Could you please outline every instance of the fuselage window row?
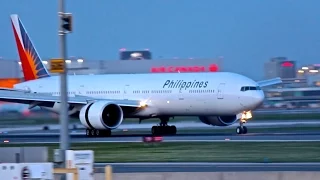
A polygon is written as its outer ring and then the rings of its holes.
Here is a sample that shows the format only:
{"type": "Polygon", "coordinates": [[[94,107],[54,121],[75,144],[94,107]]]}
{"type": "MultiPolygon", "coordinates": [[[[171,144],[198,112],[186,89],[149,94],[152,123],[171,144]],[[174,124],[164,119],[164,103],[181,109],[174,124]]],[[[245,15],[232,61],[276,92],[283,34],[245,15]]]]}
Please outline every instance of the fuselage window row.
{"type": "Polygon", "coordinates": [[[154,90],[148,91],[150,90],[145,90],[139,91],[141,90],[137,90],[133,91],[133,94],[138,94],[142,93],[143,94],[147,94],[151,92],[151,93],[160,94],[158,93],[165,94],[163,93],[167,94],[172,93],[172,90],[154,90]]]}
{"type": "Polygon", "coordinates": [[[120,91],[87,91],[86,94],[120,94],[120,91]]]}
{"type": "MultiPolygon", "coordinates": [[[[47,93],[51,94],[56,95],[60,94],[60,92],[44,92],[42,93],[47,93]]],[[[67,92],[67,94],[76,94],[76,92],[67,92]]]]}
{"type": "MultiPolygon", "coordinates": [[[[141,91],[139,90],[134,90],[136,91],[131,91],[135,94],[139,94],[140,93],[145,94],[149,93],[158,94],[162,93],[161,94],[167,93],[166,94],[172,93],[172,90],[150,90],[152,91],[146,90],[141,91]]],[[[86,91],[86,94],[119,94],[122,92],[118,91],[86,91]]],[[[189,93],[214,93],[214,90],[189,90],[189,93]]],[[[51,92],[50,94],[58,95],[61,93],[59,92],[51,92]]],[[[76,94],[76,92],[66,92],[69,94],[76,94]]]]}
{"type": "Polygon", "coordinates": [[[213,90],[207,89],[209,90],[189,90],[189,93],[214,93],[214,90],[213,90]]]}

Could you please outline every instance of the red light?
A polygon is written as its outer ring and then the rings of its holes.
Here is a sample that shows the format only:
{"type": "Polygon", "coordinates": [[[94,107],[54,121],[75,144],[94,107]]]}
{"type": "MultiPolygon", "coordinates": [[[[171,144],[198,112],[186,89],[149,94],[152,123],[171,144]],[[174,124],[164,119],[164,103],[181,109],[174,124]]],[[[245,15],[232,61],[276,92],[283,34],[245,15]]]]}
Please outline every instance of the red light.
{"type": "Polygon", "coordinates": [[[217,72],[219,68],[218,67],[216,64],[211,64],[209,67],[209,71],[212,72],[217,72]]]}
{"type": "Polygon", "coordinates": [[[293,67],[295,65],[293,63],[289,62],[283,62],[282,65],[284,67],[293,67]]]}
{"type": "Polygon", "coordinates": [[[175,72],[204,72],[208,71],[213,72],[217,72],[218,70],[218,66],[216,64],[212,64],[207,68],[204,66],[169,66],[153,67],[151,68],[151,72],[154,73],[158,73],[175,72]]]}

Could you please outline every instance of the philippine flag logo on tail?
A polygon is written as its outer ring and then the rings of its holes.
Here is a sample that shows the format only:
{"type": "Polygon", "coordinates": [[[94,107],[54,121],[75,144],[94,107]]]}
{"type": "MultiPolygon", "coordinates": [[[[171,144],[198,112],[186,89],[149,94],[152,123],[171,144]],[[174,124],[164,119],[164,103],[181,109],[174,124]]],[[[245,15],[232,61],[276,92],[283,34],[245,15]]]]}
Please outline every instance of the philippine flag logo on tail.
{"type": "Polygon", "coordinates": [[[16,42],[18,51],[20,58],[21,63],[23,72],[24,73],[24,77],[26,81],[33,80],[46,77],[49,77],[50,75],[47,70],[34,46],[25,29],[21,21],[18,16],[19,15],[14,14],[12,15],[11,16],[11,21],[16,42]]]}

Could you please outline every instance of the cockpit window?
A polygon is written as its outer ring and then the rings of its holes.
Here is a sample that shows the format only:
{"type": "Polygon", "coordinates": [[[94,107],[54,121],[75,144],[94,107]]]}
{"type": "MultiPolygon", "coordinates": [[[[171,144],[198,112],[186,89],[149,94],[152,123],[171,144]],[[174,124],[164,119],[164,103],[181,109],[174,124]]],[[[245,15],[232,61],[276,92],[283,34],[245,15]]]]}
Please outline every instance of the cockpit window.
{"type": "Polygon", "coordinates": [[[262,89],[258,86],[243,86],[242,88],[241,86],[241,91],[255,90],[260,90],[262,89]]]}

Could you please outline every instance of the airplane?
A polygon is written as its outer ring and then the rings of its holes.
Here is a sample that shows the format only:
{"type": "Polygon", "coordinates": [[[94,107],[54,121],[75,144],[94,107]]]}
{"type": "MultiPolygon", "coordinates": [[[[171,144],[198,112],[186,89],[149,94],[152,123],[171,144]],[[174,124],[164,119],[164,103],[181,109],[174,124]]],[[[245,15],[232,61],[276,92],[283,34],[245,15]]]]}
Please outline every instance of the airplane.
{"type": "MultiPolygon", "coordinates": [[[[151,128],[152,135],[174,135],[177,131],[176,127],[168,125],[169,119],[178,116],[195,116],[203,123],[213,126],[229,126],[239,121],[239,125],[236,129],[237,134],[246,134],[248,129],[244,125],[252,116],[251,112],[262,104],[265,96],[261,88],[267,86],[277,84],[282,82],[280,78],[276,78],[257,82],[245,76],[230,72],[220,72],[210,73],[203,72],[199,73],[127,74],[72,75],[68,75],[68,116],[77,117],[86,128],[86,136],[91,137],[106,137],[111,136],[111,130],[118,128],[125,118],[138,118],[143,121],[152,118],[159,118],[161,123],[151,128]]],[[[25,81],[14,85],[12,89],[4,88],[0,91],[0,101],[29,104],[29,108],[39,107],[56,113],[60,112],[60,78],[50,74],[41,59],[26,31],[18,15],[14,14],[10,17],[23,71],[25,81]]]]}

